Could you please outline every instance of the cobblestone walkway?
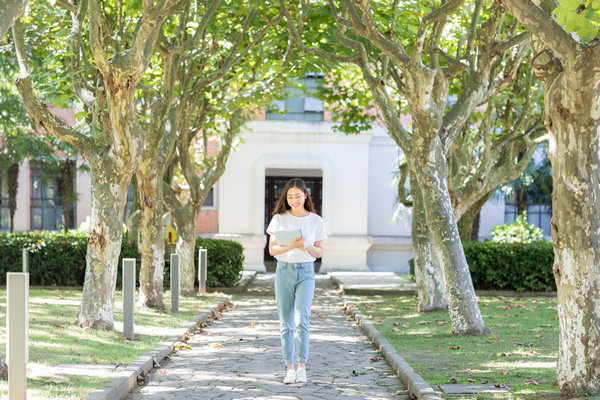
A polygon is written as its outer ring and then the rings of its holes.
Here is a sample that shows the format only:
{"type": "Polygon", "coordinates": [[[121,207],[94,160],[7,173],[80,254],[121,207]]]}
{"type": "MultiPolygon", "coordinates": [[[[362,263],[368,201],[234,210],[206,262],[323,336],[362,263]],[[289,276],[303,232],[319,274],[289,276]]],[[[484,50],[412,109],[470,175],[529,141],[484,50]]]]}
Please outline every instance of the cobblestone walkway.
{"type": "Polygon", "coordinates": [[[159,368],[151,372],[145,385],[138,387],[127,399],[270,399],[274,400],[309,399],[409,399],[408,393],[387,364],[371,346],[369,340],[353,322],[346,320],[347,316],[341,311],[342,303],[337,291],[333,289],[327,278],[318,276],[311,320],[311,336],[309,360],[307,367],[308,383],[288,385],[282,383],[286,371],[282,359],[279,335],[279,326],[274,295],[272,290],[274,274],[258,275],[247,294],[233,296],[234,308],[202,332],[192,336],[188,342],[189,348],[183,347],[159,368]]]}

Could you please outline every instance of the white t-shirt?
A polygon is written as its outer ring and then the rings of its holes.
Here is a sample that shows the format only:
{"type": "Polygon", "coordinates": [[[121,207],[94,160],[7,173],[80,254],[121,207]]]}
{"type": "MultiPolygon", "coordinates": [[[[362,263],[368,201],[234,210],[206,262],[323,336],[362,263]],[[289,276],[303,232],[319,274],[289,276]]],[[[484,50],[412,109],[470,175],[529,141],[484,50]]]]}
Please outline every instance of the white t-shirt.
{"type": "MultiPolygon", "coordinates": [[[[288,210],[286,213],[274,215],[267,228],[267,233],[272,236],[278,231],[288,231],[297,229],[301,229],[305,245],[314,245],[315,242],[322,240],[327,239],[327,236],[322,218],[318,214],[312,213],[304,217],[299,217],[293,216],[288,210]]],[[[317,260],[306,250],[301,250],[296,248],[275,256],[276,260],[293,263],[310,262],[317,260]]]]}

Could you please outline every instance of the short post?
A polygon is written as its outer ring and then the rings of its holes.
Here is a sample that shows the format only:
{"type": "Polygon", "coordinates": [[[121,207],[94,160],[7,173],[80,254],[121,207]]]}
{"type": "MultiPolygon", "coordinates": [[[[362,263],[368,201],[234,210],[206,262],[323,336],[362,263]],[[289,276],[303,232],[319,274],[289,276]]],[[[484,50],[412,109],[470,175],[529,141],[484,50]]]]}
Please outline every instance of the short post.
{"type": "Polygon", "coordinates": [[[199,249],[198,275],[199,283],[199,293],[202,295],[206,294],[206,290],[207,268],[207,249],[199,249]]]}
{"type": "Polygon", "coordinates": [[[170,256],[170,283],[171,293],[172,301],[171,299],[172,307],[172,312],[178,312],[178,305],[180,289],[180,275],[179,254],[173,253],[170,256]]]}
{"type": "Polygon", "coordinates": [[[8,370],[8,391],[10,400],[26,400],[27,377],[29,312],[28,306],[29,294],[29,273],[7,273],[7,316],[6,320],[7,330],[7,349],[6,347],[8,370]]]}
{"type": "Polygon", "coordinates": [[[27,248],[23,248],[22,251],[22,272],[24,273],[28,273],[29,271],[29,252],[27,248]]]}
{"type": "Polygon", "coordinates": [[[122,274],[122,282],[123,288],[122,292],[123,298],[123,336],[131,340],[134,340],[134,322],[135,300],[136,267],[136,259],[130,258],[125,258],[122,265],[123,269],[122,274]]]}

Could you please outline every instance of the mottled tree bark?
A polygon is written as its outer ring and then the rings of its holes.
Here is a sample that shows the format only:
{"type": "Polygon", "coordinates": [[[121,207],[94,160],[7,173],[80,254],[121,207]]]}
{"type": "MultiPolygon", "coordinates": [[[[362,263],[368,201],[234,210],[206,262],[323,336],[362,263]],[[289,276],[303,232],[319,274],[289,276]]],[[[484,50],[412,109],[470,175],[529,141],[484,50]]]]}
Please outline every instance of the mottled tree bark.
{"type": "Polygon", "coordinates": [[[130,178],[126,175],[115,173],[120,170],[117,163],[109,157],[102,157],[98,162],[90,163],[91,187],[91,210],[86,259],[86,271],[80,312],[77,319],[77,325],[93,328],[104,329],[114,329],[113,307],[114,307],[116,281],[123,229],[122,210],[126,200],[130,178]]]}
{"type": "Polygon", "coordinates": [[[600,80],[600,49],[597,43],[586,44],[580,42],[554,21],[551,13],[554,2],[545,3],[548,9],[543,10],[529,0],[501,0],[501,4],[540,39],[533,45],[537,53],[534,67],[544,86],[546,126],[550,132],[549,158],[552,164],[553,192],[551,228],[554,246],[554,273],[557,285],[557,299],[559,322],[559,351],[557,365],[557,378],[562,392],[570,396],[582,390],[600,394],[600,357],[598,351],[600,347],[600,231],[600,115],[600,92],[597,85],[600,80]]]}
{"type": "Polygon", "coordinates": [[[446,300],[444,287],[445,287],[439,263],[435,254],[429,228],[427,224],[424,206],[422,196],[417,183],[413,180],[411,183],[411,192],[413,200],[412,217],[412,226],[411,237],[412,241],[414,265],[418,302],[417,308],[418,312],[427,312],[439,309],[448,309],[448,304],[446,300]]]}
{"type": "Polygon", "coordinates": [[[66,232],[71,228],[73,223],[71,211],[74,182],[75,172],[75,160],[69,159],[68,158],[61,164],[62,188],[62,220],[64,233],[66,232]]]}
{"type": "Polygon", "coordinates": [[[3,38],[8,30],[12,25],[16,19],[20,17],[25,10],[29,0],[0,0],[0,40],[3,38]]]}
{"type": "Polygon", "coordinates": [[[475,241],[478,239],[479,223],[480,212],[482,207],[489,199],[494,192],[490,192],[481,198],[469,209],[459,218],[457,223],[460,235],[462,241],[475,241]]]}
{"type": "Polygon", "coordinates": [[[412,174],[416,177],[423,197],[427,222],[432,238],[437,257],[439,261],[446,290],[446,295],[453,333],[480,334],[490,331],[485,325],[481,316],[459,233],[451,203],[446,181],[447,171],[446,159],[442,148],[441,141],[434,139],[434,146],[431,152],[428,147],[414,151],[415,160],[408,158],[412,174]]]}
{"type": "MultiPolygon", "coordinates": [[[[148,166],[148,162],[144,161],[137,172],[138,191],[140,200],[139,229],[142,238],[139,250],[141,258],[141,263],[139,280],[140,284],[140,295],[138,303],[143,306],[158,308],[163,308],[163,279],[165,246],[162,223],[163,210],[162,193],[162,173],[160,178],[156,167],[148,166]]],[[[152,160],[150,164],[156,164],[156,160],[152,160]]]]}
{"type": "Polygon", "coordinates": [[[194,264],[196,255],[195,252],[195,242],[196,238],[195,229],[195,223],[197,215],[190,201],[183,206],[176,209],[172,214],[175,221],[178,236],[176,246],[177,252],[180,256],[180,289],[183,296],[193,296],[195,292],[196,269],[194,264]]]}
{"type": "Polygon", "coordinates": [[[17,206],[16,198],[18,189],[18,184],[19,164],[14,163],[10,166],[7,171],[8,201],[10,221],[9,224],[9,230],[12,234],[14,231],[14,216],[16,212],[17,206]]]}

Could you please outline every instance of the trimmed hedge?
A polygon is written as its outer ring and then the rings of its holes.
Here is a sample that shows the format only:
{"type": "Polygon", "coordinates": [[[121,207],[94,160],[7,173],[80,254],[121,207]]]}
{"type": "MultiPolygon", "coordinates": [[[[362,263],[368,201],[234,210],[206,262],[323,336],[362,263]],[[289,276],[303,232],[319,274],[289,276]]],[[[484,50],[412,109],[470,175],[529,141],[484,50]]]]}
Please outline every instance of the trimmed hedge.
{"type": "MultiPolygon", "coordinates": [[[[6,285],[6,272],[22,272],[22,249],[26,247],[29,251],[30,285],[83,286],[85,274],[85,262],[87,247],[87,236],[81,233],[45,232],[16,233],[12,234],[0,234],[0,285],[6,285]]],[[[200,248],[208,248],[208,256],[207,287],[222,287],[235,286],[241,277],[241,272],[243,268],[243,247],[237,242],[215,239],[206,239],[198,238],[196,242],[196,255],[200,248]]],[[[122,258],[138,258],[137,248],[129,245],[124,234],[119,262],[122,266],[122,258]]],[[[168,261],[168,255],[164,255],[166,260],[164,271],[164,287],[169,288],[170,267],[168,261]]],[[[120,267],[117,276],[117,285],[120,286],[121,278],[120,267]]],[[[139,274],[140,263],[139,258],[136,266],[139,274]]],[[[195,261],[196,272],[198,260],[196,256],[195,261]]]]}
{"type": "Polygon", "coordinates": [[[236,285],[239,281],[242,274],[244,257],[243,252],[243,246],[237,242],[228,240],[200,238],[196,238],[195,255],[195,263],[196,271],[198,271],[198,249],[207,249],[207,262],[208,266],[207,277],[207,287],[231,287],[236,285]]]}
{"type": "Polygon", "coordinates": [[[499,243],[491,241],[485,242],[465,242],[463,245],[475,289],[491,290],[490,289],[522,291],[556,291],[556,285],[553,273],[553,264],[554,258],[552,242],[510,243],[499,243]]]}
{"type": "MultiPolygon", "coordinates": [[[[518,292],[531,291],[556,291],[556,285],[553,273],[553,264],[554,258],[552,242],[510,243],[500,243],[491,241],[481,242],[464,242],[463,246],[473,282],[474,288],[478,290],[513,290],[518,292]]],[[[414,274],[414,259],[409,260],[411,273],[414,274]]]]}

